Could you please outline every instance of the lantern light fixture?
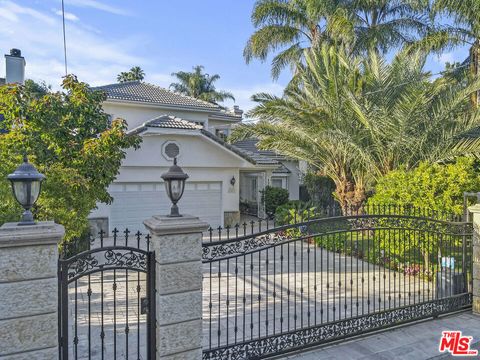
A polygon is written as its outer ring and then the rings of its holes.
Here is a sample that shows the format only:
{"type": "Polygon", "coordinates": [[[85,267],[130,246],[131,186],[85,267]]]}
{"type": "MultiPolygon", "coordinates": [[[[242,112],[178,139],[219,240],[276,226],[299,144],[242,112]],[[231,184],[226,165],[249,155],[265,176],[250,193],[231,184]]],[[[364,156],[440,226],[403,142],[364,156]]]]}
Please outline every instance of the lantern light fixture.
{"type": "Polygon", "coordinates": [[[236,182],[236,180],[235,176],[232,176],[231,180],[230,181],[231,186],[234,186],[236,182]]]}
{"type": "Polygon", "coordinates": [[[7,178],[11,183],[13,195],[19,204],[23,207],[24,211],[21,220],[17,225],[32,225],[37,224],[35,223],[31,209],[36,202],[40,194],[42,181],[45,179],[45,176],[37,171],[33,164],[29,163],[26,154],[23,159],[23,163],[11,174],[7,178]]]}
{"type": "Polygon", "coordinates": [[[161,177],[164,181],[167,194],[173,205],[172,205],[170,214],[166,216],[173,217],[181,217],[177,204],[181,198],[183,194],[185,187],[185,183],[189,176],[185,173],[183,171],[181,167],[177,165],[177,157],[174,158],[174,163],[169,169],[166,173],[162,174],[161,177]]]}

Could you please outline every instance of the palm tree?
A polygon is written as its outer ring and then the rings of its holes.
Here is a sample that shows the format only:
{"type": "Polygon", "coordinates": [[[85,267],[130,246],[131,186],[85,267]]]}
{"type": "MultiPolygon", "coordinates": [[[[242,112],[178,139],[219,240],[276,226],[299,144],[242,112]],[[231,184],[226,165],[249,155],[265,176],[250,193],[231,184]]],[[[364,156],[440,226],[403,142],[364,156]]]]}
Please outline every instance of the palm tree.
{"type": "Polygon", "coordinates": [[[256,58],[265,61],[271,53],[279,51],[272,60],[272,76],[275,80],[286,66],[295,69],[299,61],[303,59],[304,50],[322,43],[340,43],[349,48],[351,52],[360,52],[375,47],[379,52],[384,52],[391,48],[412,42],[428,28],[424,14],[424,10],[428,1],[423,0],[266,0],[258,0],[255,4],[251,18],[256,30],[249,39],[244,50],[244,57],[247,63],[256,58]]]}
{"type": "Polygon", "coordinates": [[[117,77],[117,81],[121,83],[123,82],[134,81],[139,81],[143,80],[145,76],[145,72],[138,66],[134,66],[127,72],[121,72],[117,77]]]}
{"type": "Polygon", "coordinates": [[[430,28],[428,23],[426,10],[428,6],[428,1],[420,0],[416,1],[402,0],[355,0],[350,2],[347,8],[352,12],[355,37],[354,46],[354,50],[359,51],[374,49],[382,53],[384,53],[393,48],[411,44],[425,36],[430,28]]]}
{"type": "Polygon", "coordinates": [[[472,108],[468,100],[471,92],[480,89],[480,80],[464,86],[457,81],[442,78],[434,82],[429,82],[429,74],[422,70],[427,55],[418,51],[414,53],[402,51],[389,63],[380,55],[374,51],[365,56],[350,57],[341,47],[324,45],[307,52],[304,64],[297,69],[302,86],[287,88],[283,97],[278,97],[267,94],[257,94],[252,98],[260,104],[248,114],[260,120],[255,124],[247,124],[237,127],[231,136],[231,141],[254,137],[259,139],[258,146],[262,149],[275,151],[292,158],[305,161],[322,175],[330,177],[335,183],[335,196],[345,210],[349,205],[357,209],[365,201],[366,193],[380,176],[401,166],[412,168],[422,160],[435,161],[447,160],[461,154],[480,155],[480,142],[477,132],[480,122],[480,111],[472,108]]]}
{"type": "MultiPolygon", "coordinates": [[[[464,0],[460,1],[448,0],[435,0],[433,3],[433,11],[435,15],[446,15],[453,18],[454,26],[444,30],[445,35],[440,38],[431,37],[432,47],[441,48],[447,46],[451,47],[461,43],[470,45],[470,57],[469,59],[471,72],[473,76],[479,75],[480,38],[480,3],[475,0],[464,0]]],[[[473,103],[477,106],[480,96],[477,92],[476,96],[472,96],[473,103]]]]}
{"type": "Polygon", "coordinates": [[[232,93],[226,91],[216,90],[214,83],[220,79],[219,74],[210,75],[203,72],[204,67],[199,65],[193,67],[193,72],[187,72],[181,71],[172,73],[172,76],[176,77],[179,82],[170,84],[170,88],[179,93],[212,103],[216,104],[224,101],[227,99],[235,100],[235,99],[232,93]]]}

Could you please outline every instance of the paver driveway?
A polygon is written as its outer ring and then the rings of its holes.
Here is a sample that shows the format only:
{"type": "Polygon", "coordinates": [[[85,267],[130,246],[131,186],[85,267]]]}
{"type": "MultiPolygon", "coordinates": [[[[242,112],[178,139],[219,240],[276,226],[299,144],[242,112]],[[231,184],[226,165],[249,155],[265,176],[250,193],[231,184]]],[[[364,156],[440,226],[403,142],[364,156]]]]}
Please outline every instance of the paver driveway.
{"type": "MultiPolygon", "coordinates": [[[[372,313],[396,306],[422,301],[434,296],[432,283],[373,265],[356,258],[335,253],[304,243],[297,242],[247,256],[204,265],[203,296],[204,344],[206,348],[250,339],[334,320],[343,319],[363,313],[372,313]]],[[[90,286],[88,276],[77,281],[76,294],[74,282],[69,286],[70,340],[70,351],[73,356],[76,350],[79,359],[91,358],[102,359],[102,321],[105,335],[103,341],[103,355],[107,359],[127,359],[146,359],[146,317],[140,314],[140,298],[145,296],[146,283],[144,275],[133,271],[128,271],[128,282],[125,270],[117,270],[115,277],[115,292],[113,270],[103,274],[103,282],[99,273],[90,276],[90,286]],[[78,338],[78,345],[74,345],[75,330],[78,338]],[[90,302],[88,294],[89,287],[91,291],[90,302]],[[78,303],[75,308],[75,295],[78,303]]]]}

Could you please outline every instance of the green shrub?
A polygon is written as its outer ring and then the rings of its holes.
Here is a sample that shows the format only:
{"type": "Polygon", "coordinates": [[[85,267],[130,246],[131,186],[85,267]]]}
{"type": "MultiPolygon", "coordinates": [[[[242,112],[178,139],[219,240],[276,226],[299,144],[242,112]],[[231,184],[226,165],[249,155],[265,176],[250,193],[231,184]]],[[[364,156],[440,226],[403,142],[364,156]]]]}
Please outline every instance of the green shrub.
{"type": "Polygon", "coordinates": [[[455,163],[445,164],[430,164],[423,161],[417,168],[410,170],[400,169],[391,172],[379,179],[375,187],[374,195],[368,201],[368,205],[385,204],[419,207],[425,209],[461,215],[463,210],[463,191],[476,192],[480,190],[480,178],[478,169],[473,159],[467,158],[458,158],[455,163]]]}
{"type": "MultiPolygon", "coordinates": [[[[463,192],[480,191],[480,177],[474,160],[469,158],[458,158],[454,163],[444,164],[430,164],[423,161],[417,168],[410,170],[401,169],[393,171],[378,180],[374,194],[368,201],[368,205],[388,204],[402,206],[411,206],[442,213],[461,215],[463,211],[463,192]]],[[[402,231],[382,233],[379,234],[380,247],[387,250],[392,257],[400,258],[412,252],[420,252],[423,258],[423,264],[425,268],[429,267],[432,256],[440,251],[438,242],[430,240],[428,233],[419,233],[405,228],[416,229],[418,220],[413,219],[404,222],[402,231]]],[[[382,226],[390,228],[395,227],[395,220],[384,219],[382,226]]]]}
{"type": "Polygon", "coordinates": [[[275,212],[275,220],[276,224],[280,225],[293,224],[295,221],[295,213],[299,215],[299,214],[303,214],[305,210],[309,209],[312,213],[314,209],[310,203],[306,203],[298,200],[292,200],[282,205],[278,206],[275,212]]]}
{"type": "Polygon", "coordinates": [[[275,214],[277,208],[282,205],[286,204],[289,200],[289,194],[288,190],[281,188],[269,186],[266,186],[262,192],[262,196],[261,200],[265,205],[265,210],[268,216],[271,217],[275,214]]]}

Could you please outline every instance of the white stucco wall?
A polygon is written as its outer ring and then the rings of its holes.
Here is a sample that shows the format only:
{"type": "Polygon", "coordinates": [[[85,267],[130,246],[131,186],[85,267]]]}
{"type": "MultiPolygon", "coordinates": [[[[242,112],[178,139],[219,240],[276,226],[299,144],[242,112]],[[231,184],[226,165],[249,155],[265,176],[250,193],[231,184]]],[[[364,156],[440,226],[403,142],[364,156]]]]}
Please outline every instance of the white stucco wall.
{"type": "MultiPolygon", "coordinates": [[[[164,132],[160,134],[143,136],[143,141],[139,150],[129,149],[114,184],[135,183],[143,182],[148,183],[157,182],[162,183],[161,175],[172,165],[172,161],[165,158],[162,154],[162,145],[169,141],[175,141],[180,148],[180,155],[177,162],[189,176],[188,182],[222,182],[222,212],[239,212],[239,187],[240,181],[239,168],[251,168],[255,166],[228,151],[218,144],[202,135],[197,131],[187,131],[183,134],[170,130],[157,130],[164,132]],[[229,183],[234,176],[236,180],[234,187],[229,183]]],[[[90,218],[105,217],[110,217],[110,205],[98,204],[98,208],[92,212],[90,218]]]]}
{"type": "Polygon", "coordinates": [[[300,172],[299,166],[297,161],[282,161],[282,162],[287,169],[291,172],[288,177],[288,186],[289,196],[290,200],[299,200],[300,172]]]}
{"type": "Polygon", "coordinates": [[[126,120],[128,124],[128,129],[132,129],[142,125],[145,122],[159,116],[164,114],[171,115],[187,120],[197,122],[202,122],[208,127],[208,112],[178,110],[169,108],[164,108],[156,106],[134,104],[112,103],[104,103],[103,108],[105,112],[111,115],[113,119],[118,118],[122,118],[126,120]]]}

